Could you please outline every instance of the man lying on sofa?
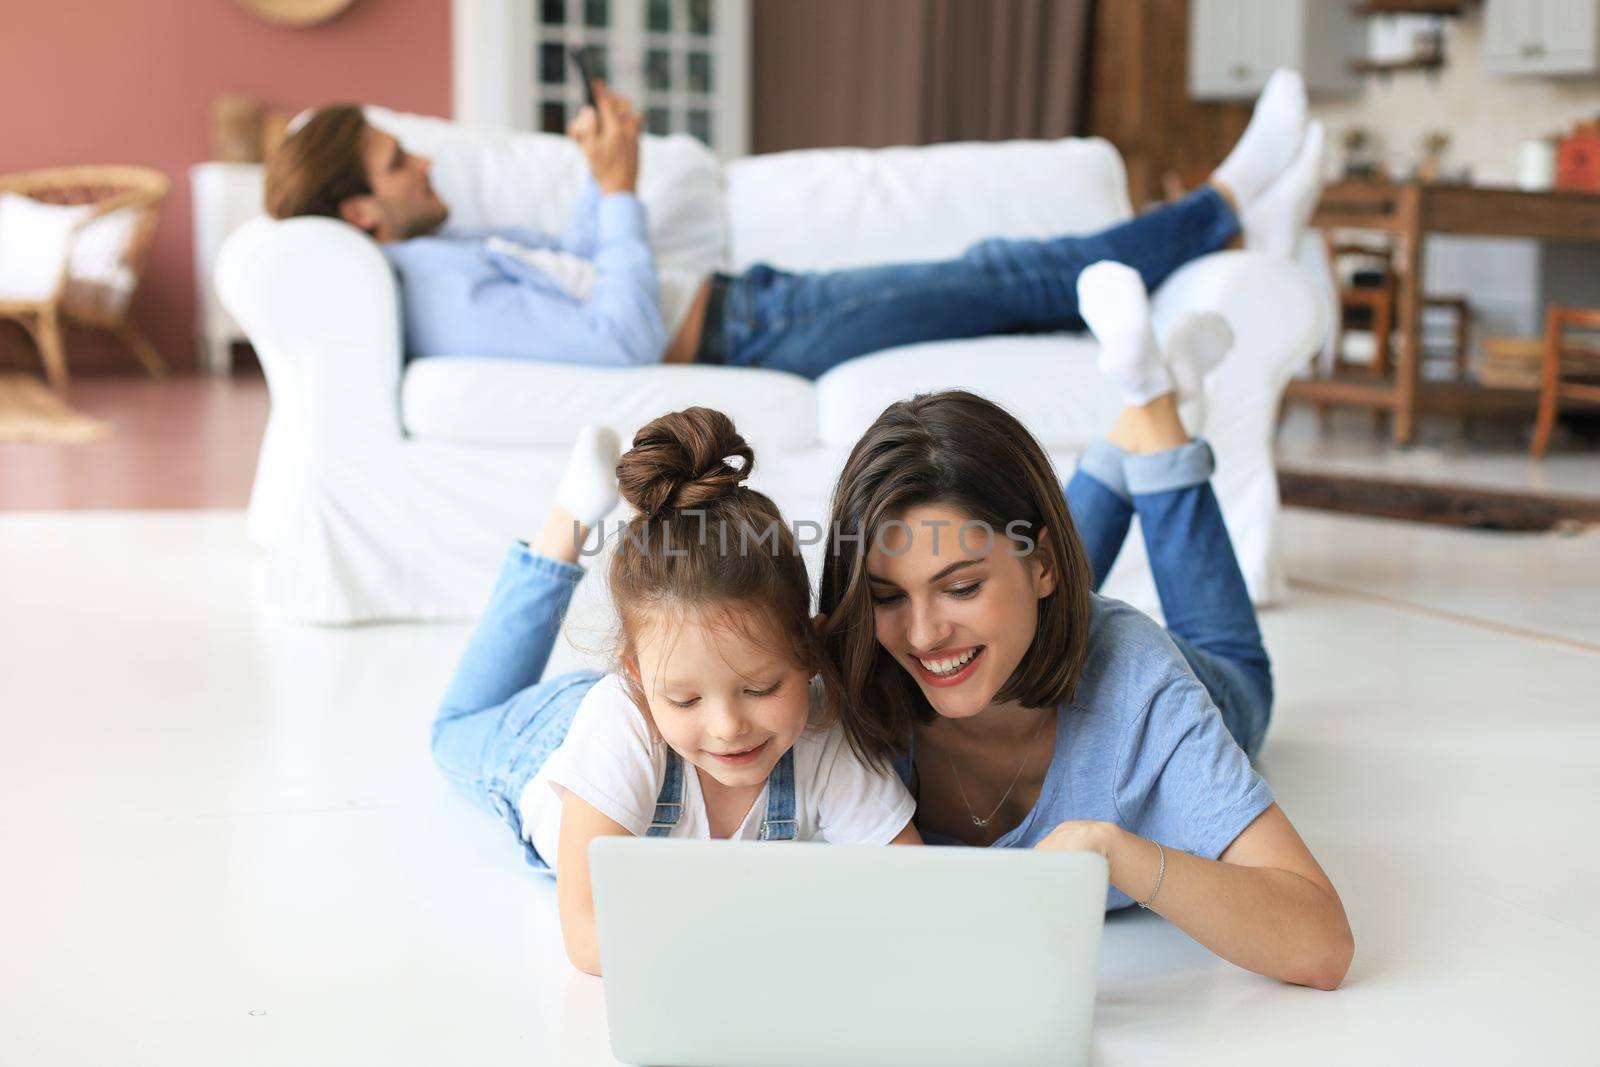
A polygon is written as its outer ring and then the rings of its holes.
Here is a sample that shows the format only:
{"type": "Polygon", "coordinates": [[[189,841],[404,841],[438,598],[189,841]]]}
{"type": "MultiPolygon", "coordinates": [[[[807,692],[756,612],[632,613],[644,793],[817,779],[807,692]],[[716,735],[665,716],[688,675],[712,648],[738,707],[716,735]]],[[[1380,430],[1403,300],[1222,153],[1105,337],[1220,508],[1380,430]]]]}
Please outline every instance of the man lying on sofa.
{"type": "Polygon", "coordinates": [[[814,379],[845,360],[900,345],[1003,333],[1082,330],[1075,287],[1080,270],[1099,260],[1118,260],[1137,268],[1151,291],[1184,263],[1238,242],[1289,255],[1315,201],[1320,176],[1321,126],[1306,127],[1306,95],[1299,75],[1279,70],[1269,82],[1242,137],[1205,185],[1177,201],[1093,235],[978,242],[954,260],[792,274],[758,263],[739,275],[707,278],[656,268],[647,240],[644,211],[635,193],[641,120],[624,98],[595,82],[597,108],[584,108],[569,129],[592,172],[565,232],[554,237],[513,229],[446,236],[440,233],[449,211],[429,182],[429,159],[410,154],[349,104],[324,107],[284,142],[266,173],[266,209],[276,219],[315,214],[344,220],[379,241],[400,278],[407,358],[457,354],[615,366],[697,362],[782,369],[814,379]]]}

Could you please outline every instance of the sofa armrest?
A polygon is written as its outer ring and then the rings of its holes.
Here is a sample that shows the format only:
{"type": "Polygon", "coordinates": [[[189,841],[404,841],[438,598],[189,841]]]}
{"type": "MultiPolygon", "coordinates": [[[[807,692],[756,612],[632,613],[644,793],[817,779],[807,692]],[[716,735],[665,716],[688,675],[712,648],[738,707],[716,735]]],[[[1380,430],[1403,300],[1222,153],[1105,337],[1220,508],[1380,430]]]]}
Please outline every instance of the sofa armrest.
{"type": "Polygon", "coordinates": [[[1164,335],[1185,311],[1210,310],[1222,314],[1235,334],[1235,345],[1206,383],[1203,422],[1196,428],[1211,444],[1218,460],[1214,482],[1240,561],[1259,561],[1259,565],[1245,564],[1245,577],[1258,604],[1280,599],[1287,587],[1275,547],[1279,501],[1272,447],[1279,406],[1288,380],[1320,350],[1329,322],[1311,273],[1287,259],[1254,252],[1224,251],[1196,259],[1173,274],[1153,295],[1152,310],[1158,333],[1164,335]]]}
{"type": "Polygon", "coordinates": [[[1291,377],[1319,351],[1328,325],[1314,280],[1304,268],[1286,259],[1255,252],[1223,251],[1197,259],[1178,270],[1152,295],[1152,311],[1158,333],[1164,334],[1185,311],[1212,310],[1224,316],[1236,336],[1233,349],[1207,383],[1207,396],[1223,419],[1242,408],[1265,405],[1274,407],[1291,377]]]}
{"type": "Polygon", "coordinates": [[[325,444],[324,438],[400,438],[399,392],[403,359],[397,284],[387,260],[372,240],[344,223],[322,218],[301,218],[279,221],[261,218],[241,226],[223,243],[216,269],[217,294],[254,345],[272,393],[275,429],[325,444]]]}

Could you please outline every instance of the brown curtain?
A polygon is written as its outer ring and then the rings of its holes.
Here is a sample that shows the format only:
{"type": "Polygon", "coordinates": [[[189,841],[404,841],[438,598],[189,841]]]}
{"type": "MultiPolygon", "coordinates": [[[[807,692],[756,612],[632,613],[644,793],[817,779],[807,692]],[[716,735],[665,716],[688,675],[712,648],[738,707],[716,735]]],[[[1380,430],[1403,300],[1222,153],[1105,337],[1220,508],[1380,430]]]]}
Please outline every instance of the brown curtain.
{"type": "Polygon", "coordinates": [[[1091,0],[753,0],[751,144],[755,152],[838,145],[874,147],[965,140],[1060,137],[1080,132],[1091,0]]]}

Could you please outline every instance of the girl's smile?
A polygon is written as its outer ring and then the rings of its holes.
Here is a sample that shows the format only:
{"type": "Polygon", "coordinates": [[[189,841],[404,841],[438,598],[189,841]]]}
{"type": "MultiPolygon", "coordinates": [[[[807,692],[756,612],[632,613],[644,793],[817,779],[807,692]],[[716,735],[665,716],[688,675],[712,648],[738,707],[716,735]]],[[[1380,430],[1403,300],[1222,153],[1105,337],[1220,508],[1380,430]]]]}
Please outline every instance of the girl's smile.
{"type": "Polygon", "coordinates": [[[708,754],[725,764],[731,766],[743,766],[755,760],[763,754],[772,739],[768,739],[742,750],[727,753],[717,752],[709,752],[708,754]]]}

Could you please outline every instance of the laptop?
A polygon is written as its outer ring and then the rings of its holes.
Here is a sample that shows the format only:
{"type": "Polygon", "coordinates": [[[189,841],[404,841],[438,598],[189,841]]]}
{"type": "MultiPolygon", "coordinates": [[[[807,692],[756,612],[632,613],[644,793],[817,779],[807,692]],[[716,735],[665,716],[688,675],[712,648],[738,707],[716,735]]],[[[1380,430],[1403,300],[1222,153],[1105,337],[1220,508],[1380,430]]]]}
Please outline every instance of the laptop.
{"type": "Polygon", "coordinates": [[[1098,854],[948,847],[884,847],[626,838],[602,837],[591,844],[591,873],[611,1046],[617,1059],[633,1064],[774,1067],[829,1065],[1063,1065],[1087,1063],[1108,878],[1107,862],[1098,854]]]}

